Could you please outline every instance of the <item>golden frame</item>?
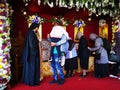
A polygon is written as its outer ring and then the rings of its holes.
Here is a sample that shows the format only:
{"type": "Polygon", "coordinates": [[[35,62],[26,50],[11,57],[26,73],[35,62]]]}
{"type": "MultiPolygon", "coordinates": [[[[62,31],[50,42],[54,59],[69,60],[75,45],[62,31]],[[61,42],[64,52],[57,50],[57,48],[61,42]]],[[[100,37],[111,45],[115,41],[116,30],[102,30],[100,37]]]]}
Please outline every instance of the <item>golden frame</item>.
{"type": "Polygon", "coordinates": [[[99,36],[103,37],[104,38],[108,39],[108,24],[104,25],[103,27],[99,27],[99,36]]]}
{"type": "Polygon", "coordinates": [[[80,27],[80,29],[78,27],[74,27],[74,42],[79,42],[79,40],[76,40],[76,35],[78,31],[82,32],[83,34],[84,32],[84,28],[82,27],[80,27]],[[78,29],[79,29],[79,30],[78,30],[78,29]]]}

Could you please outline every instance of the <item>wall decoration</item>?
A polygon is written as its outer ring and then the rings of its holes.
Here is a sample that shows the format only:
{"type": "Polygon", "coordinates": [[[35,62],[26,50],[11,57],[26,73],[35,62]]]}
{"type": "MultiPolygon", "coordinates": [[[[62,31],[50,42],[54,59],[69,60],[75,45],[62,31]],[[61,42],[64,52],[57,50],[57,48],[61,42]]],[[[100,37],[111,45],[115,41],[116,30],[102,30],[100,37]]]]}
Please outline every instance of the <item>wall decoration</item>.
{"type": "Polygon", "coordinates": [[[107,38],[108,40],[108,24],[107,24],[103,27],[99,27],[99,36],[104,37],[102,38],[107,38]]]}
{"type": "Polygon", "coordinates": [[[75,42],[79,42],[79,40],[76,40],[76,35],[78,31],[82,32],[84,35],[84,28],[86,24],[85,23],[82,19],[78,20],[75,20],[73,24],[74,26],[74,40],[75,42]]]}
{"type": "Polygon", "coordinates": [[[79,42],[79,40],[76,40],[76,35],[79,30],[81,32],[84,33],[84,28],[83,27],[79,28],[78,27],[74,27],[74,42],[79,42]]]}
{"type": "Polygon", "coordinates": [[[103,37],[104,38],[108,39],[108,23],[107,25],[106,20],[102,19],[99,21],[99,36],[103,37]]]}

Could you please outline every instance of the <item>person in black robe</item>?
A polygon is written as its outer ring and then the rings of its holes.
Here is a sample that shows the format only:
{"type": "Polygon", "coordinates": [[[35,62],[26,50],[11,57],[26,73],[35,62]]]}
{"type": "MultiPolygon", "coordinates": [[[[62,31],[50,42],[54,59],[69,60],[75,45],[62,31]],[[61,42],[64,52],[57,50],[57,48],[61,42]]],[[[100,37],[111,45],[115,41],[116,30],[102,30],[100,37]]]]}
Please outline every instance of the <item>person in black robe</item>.
{"type": "Polygon", "coordinates": [[[32,86],[39,85],[40,79],[40,58],[39,45],[39,41],[36,34],[38,30],[39,26],[40,25],[36,23],[32,23],[28,31],[27,32],[25,40],[23,52],[22,59],[23,67],[22,82],[28,85],[32,86]]]}
{"type": "Polygon", "coordinates": [[[88,68],[89,60],[90,52],[88,48],[88,42],[84,35],[79,31],[78,30],[77,37],[78,41],[79,39],[78,52],[78,58],[80,58],[80,64],[82,71],[82,75],[81,76],[82,78],[87,76],[88,68]]]}

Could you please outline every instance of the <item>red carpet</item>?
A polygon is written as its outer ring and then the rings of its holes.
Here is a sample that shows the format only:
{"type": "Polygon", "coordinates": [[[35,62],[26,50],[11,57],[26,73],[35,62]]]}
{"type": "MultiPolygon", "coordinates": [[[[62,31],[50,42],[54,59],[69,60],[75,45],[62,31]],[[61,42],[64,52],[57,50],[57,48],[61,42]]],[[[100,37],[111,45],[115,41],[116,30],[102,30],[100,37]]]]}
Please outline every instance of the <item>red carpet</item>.
{"type": "Polygon", "coordinates": [[[20,83],[13,87],[14,88],[8,89],[11,90],[120,90],[120,80],[108,77],[104,78],[95,78],[93,75],[93,73],[89,73],[87,77],[85,78],[81,78],[80,79],[79,74],[75,74],[74,77],[68,78],[66,79],[64,84],[63,85],[53,84],[49,84],[49,83],[52,79],[52,77],[45,77],[43,81],[41,82],[39,86],[30,86],[20,83]]]}

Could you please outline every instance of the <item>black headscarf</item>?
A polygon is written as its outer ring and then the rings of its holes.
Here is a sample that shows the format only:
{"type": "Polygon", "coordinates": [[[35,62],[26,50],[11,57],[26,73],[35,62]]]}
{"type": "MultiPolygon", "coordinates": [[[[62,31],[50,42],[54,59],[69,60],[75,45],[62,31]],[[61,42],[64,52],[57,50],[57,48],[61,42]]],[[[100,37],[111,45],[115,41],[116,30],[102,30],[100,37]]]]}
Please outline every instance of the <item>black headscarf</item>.
{"type": "Polygon", "coordinates": [[[36,28],[37,26],[39,29],[39,23],[32,23],[30,26],[29,30],[32,30],[36,28]]]}

